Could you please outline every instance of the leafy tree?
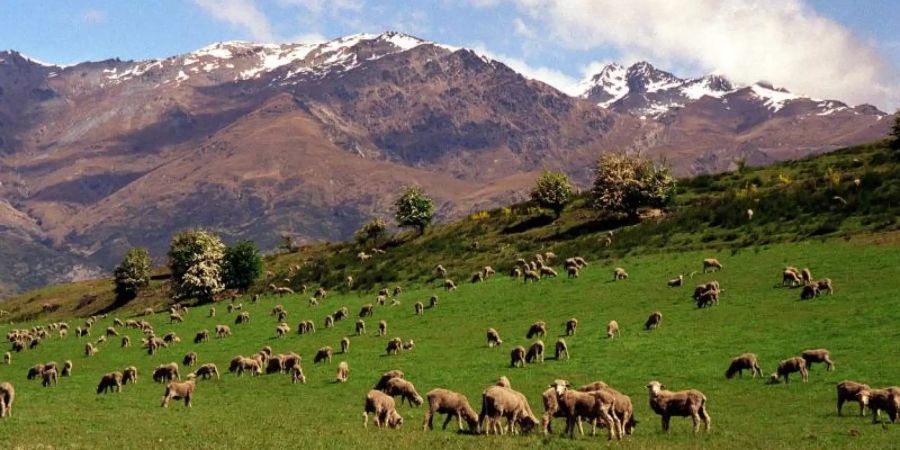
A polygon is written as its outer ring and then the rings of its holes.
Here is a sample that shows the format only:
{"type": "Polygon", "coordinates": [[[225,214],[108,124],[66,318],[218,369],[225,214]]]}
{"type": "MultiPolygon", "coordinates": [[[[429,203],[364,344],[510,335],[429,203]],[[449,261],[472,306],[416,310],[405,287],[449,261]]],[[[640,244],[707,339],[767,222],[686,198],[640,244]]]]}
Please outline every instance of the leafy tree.
{"type": "Polygon", "coordinates": [[[263,263],[262,258],[256,245],[253,241],[247,240],[242,240],[225,249],[223,267],[225,287],[246,290],[260,277],[263,271],[263,263]]]}
{"type": "Polygon", "coordinates": [[[664,164],[656,164],[640,157],[631,158],[623,154],[608,153],[601,156],[596,167],[594,184],[592,190],[593,204],[595,208],[626,214],[631,217],[636,217],[639,207],[663,207],[673,199],[675,190],[675,181],[664,164]]]}
{"type": "Polygon", "coordinates": [[[192,229],[178,234],[173,238],[168,255],[173,282],[175,298],[196,298],[202,301],[210,301],[214,294],[224,289],[222,267],[225,247],[218,236],[208,231],[200,229],[192,229]]]}
{"type": "Polygon", "coordinates": [[[143,248],[132,248],[124,255],[122,262],[114,269],[115,287],[118,302],[126,302],[136,297],[139,289],[145,287],[149,284],[151,269],[151,263],[149,251],[143,248]]]}
{"type": "Polygon", "coordinates": [[[387,226],[384,220],[378,217],[372,219],[355,232],[355,240],[361,245],[371,242],[377,244],[383,238],[386,233],[387,226]]]}
{"type": "Polygon", "coordinates": [[[891,147],[895,149],[900,149],[900,109],[895,114],[894,124],[892,125],[891,132],[892,139],[891,143],[891,147]]]}
{"type": "Polygon", "coordinates": [[[399,226],[404,227],[415,227],[421,235],[427,226],[431,223],[433,216],[433,202],[431,198],[427,196],[421,188],[415,184],[407,187],[403,195],[395,201],[395,218],[399,226]]]}
{"type": "Polygon", "coordinates": [[[572,188],[567,175],[561,172],[551,172],[545,170],[537,180],[535,185],[530,194],[531,200],[543,208],[552,210],[558,219],[565,206],[571,201],[572,192],[572,188]]]}

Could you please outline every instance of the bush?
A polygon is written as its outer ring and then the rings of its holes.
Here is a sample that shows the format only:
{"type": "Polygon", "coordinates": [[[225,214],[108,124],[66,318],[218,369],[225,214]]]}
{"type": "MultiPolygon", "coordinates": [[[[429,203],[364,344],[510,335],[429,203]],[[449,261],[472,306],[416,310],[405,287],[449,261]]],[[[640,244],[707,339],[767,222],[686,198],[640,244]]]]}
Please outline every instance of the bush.
{"type": "Polygon", "coordinates": [[[413,227],[417,229],[419,234],[423,234],[425,229],[431,222],[433,218],[433,202],[431,198],[427,196],[421,188],[416,185],[408,186],[401,197],[396,200],[395,205],[395,219],[400,227],[413,227]]]}
{"type": "Polygon", "coordinates": [[[535,185],[530,194],[531,200],[541,207],[552,211],[557,219],[563,210],[570,201],[572,196],[572,189],[568,178],[563,172],[551,172],[546,170],[538,178],[535,185]]]}
{"type": "Polygon", "coordinates": [[[245,290],[252,286],[255,281],[259,278],[263,271],[263,265],[262,258],[254,241],[244,240],[236,243],[232,246],[227,247],[224,254],[223,275],[224,284],[227,288],[245,290]]]}
{"type": "Polygon", "coordinates": [[[359,245],[364,245],[371,243],[377,247],[384,237],[385,237],[387,226],[384,220],[378,217],[375,217],[361,227],[354,235],[355,240],[359,245]]]}
{"type": "Polygon", "coordinates": [[[644,207],[661,208],[672,202],[676,188],[675,180],[671,176],[667,167],[662,164],[656,164],[640,157],[632,158],[622,154],[607,153],[601,156],[597,163],[592,194],[594,207],[603,210],[626,214],[631,217],[636,217],[638,209],[644,207]]]}
{"type": "Polygon", "coordinates": [[[139,289],[149,284],[151,269],[151,263],[149,251],[143,248],[132,248],[124,255],[122,262],[114,269],[115,289],[118,303],[126,302],[136,297],[139,289]]]}

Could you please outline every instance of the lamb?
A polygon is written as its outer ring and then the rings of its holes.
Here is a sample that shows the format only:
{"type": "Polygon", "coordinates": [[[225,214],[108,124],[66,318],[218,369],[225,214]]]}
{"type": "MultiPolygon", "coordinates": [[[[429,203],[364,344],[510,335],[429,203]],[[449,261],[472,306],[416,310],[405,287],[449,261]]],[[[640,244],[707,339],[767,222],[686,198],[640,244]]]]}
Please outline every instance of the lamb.
{"type": "Polygon", "coordinates": [[[802,280],[804,284],[811,284],[813,279],[812,276],[811,272],[809,268],[805,268],[801,270],[800,275],[802,280]]]}
{"type": "Polygon", "coordinates": [[[386,321],[382,320],[380,320],[378,326],[378,336],[385,336],[387,332],[387,325],[386,321]]]}
{"type": "Polygon", "coordinates": [[[830,359],[830,353],[827,349],[823,349],[812,349],[806,350],[801,353],[801,357],[805,360],[807,368],[811,368],[813,363],[825,363],[828,371],[834,371],[834,363],[830,359]]]}
{"type": "Polygon", "coordinates": [[[393,378],[388,380],[385,384],[384,392],[392,397],[401,396],[401,404],[405,401],[412,406],[419,406],[423,403],[423,399],[418,393],[412,383],[403,378],[393,378]]]}
{"type": "Polygon", "coordinates": [[[421,302],[416,302],[414,306],[414,309],[415,315],[423,315],[424,313],[424,304],[421,302]]]}
{"type": "Polygon", "coordinates": [[[358,314],[360,318],[369,317],[373,315],[374,311],[374,305],[372,304],[366,304],[361,307],[359,314],[358,314]]]}
{"type": "Polygon", "coordinates": [[[579,274],[579,269],[575,266],[567,266],[566,269],[567,274],[568,278],[578,278],[579,274]]]}
{"type": "Polygon", "coordinates": [[[476,272],[474,273],[473,273],[470,279],[470,282],[474,284],[476,283],[483,282],[484,278],[482,272],[476,272]]]}
{"type": "Polygon", "coordinates": [[[703,273],[712,272],[716,271],[723,270],[723,266],[717,259],[713,258],[708,258],[703,260],[703,273]]]}
{"type": "Polygon", "coordinates": [[[553,269],[549,267],[543,266],[544,267],[540,267],[539,271],[541,277],[552,277],[554,278],[558,276],[557,272],[553,269]]]}
{"type": "Polygon", "coordinates": [[[532,337],[537,336],[544,337],[547,331],[546,329],[546,325],[544,321],[537,321],[530,326],[526,336],[527,339],[531,339],[532,337]]]}
{"type": "Polygon", "coordinates": [[[63,377],[71,377],[73,368],[73,364],[71,360],[65,360],[64,363],[63,368],[60,374],[63,377]]]}
{"type": "Polygon", "coordinates": [[[121,392],[123,373],[116,371],[114,372],[110,372],[102,376],[97,388],[97,394],[106,393],[110,391],[121,392]]]}
{"type": "Polygon", "coordinates": [[[390,340],[387,345],[386,350],[387,355],[394,355],[399,354],[403,347],[402,340],[398,337],[394,337],[396,338],[390,340]]]}
{"type": "Polygon", "coordinates": [[[530,281],[532,282],[536,282],[540,280],[540,276],[539,276],[538,272],[537,272],[533,270],[525,270],[523,274],[523,279],[526,284],[530,281]]]}
{"type": "Polygon", "coordinates": [[[123,370],[122,383],[123,385],[128,384],[129,380],[133,384],[137,382],[138,378],[138,372],[137,368],[133,366],[129,366],[123,370]]]}
{"type": "Polygon", "coordinates": [[[194,376],[201,379],[211,379],[213,374],[217,380],[221,378],[217,367],[214,363],[208,363],[201,366],[194,372],[194,376]]]}
{"type": "Polygon", "coordinates": [[[167,384],[165,392],[163,397],[161,406],[165,408],[167,407],[170,400],[179,400],[183,399],[186,407],[191,407],[191,403],[195,388],[195,379],[191,376],[190,379],[184,382],[177,382],[173,381],[167,384]]]}
{"type": "Polygon", "coordinates": [[[611,320],[607,325],[607,338],[612,339],[620,335],[619,325],[616,320],[611,320]]]}
{"type": "Polygon", "coordinates": [[[511,352],[510,356],[511,358],[511,367],[524,367],[526,362],[525,355],[526,357],[526,351],[524,347],[520,346],[516,346],[511,352]]]}
{"type": "Polygon", "coordinates": [[[449,279],[445,279],[444,282],[444,286],[445,290],[449,291],[456,290],[457,287],[453,280],[449,279]]]}
{"type": "Polygon", "coordinates": [[[318,350],[314,358],[314,365],[322,362],[331,362],[333,351],[332,347],[328,346],[324,346],[318,350]]]}
{"type": "Polygon", "coordinates": [[[42,375],[46,369],[46,365],[42,364],[35,364],[28,370],[28,374],[27,379],[32,380],[42,375]]]}
{"type": "Polygon", "coordinates": [[[246,324],[250,322],[250,316],[249,312],[244,311],[235,318],[235,322],[234,323],[238,325],[241,324],[246,324]]]}
{"type": "Polygon", "coordinates": [[[289,334],[290,332],[290,327],[287,323],[281,322],[276,328],[276,338],[281,338],[289,334]]]}
{"type": "Polygon", "coordinates": [[[575,335],[576,331],[577,331],[578,321],[576,318],[571,318],[566,322],[565,326],[566,330],[566,334],[567,336],[571,336],[575,335]]]}
{"type": "Polygon", "coordinates": [[[349,352],[350,346],[350,341],[348,337],[343,337],[340,342],[341,352],[343,354],[345,354],[349,352]]]}
{"type": "Polygon", "coordinates": [[[823,278],[816,282],[817,291],[818,291],[817,295],[821,295],[827,292],[827,295],[833,295],[834,290],[832,280],[829,278],[823,278]]]}
{"type": "Polygon", "coordinates": [[[396,410],[394,399],[383,392],[376,390],[370,390],[366,397],[364,408],[364,428],[367,428],[369,414],[373,414],[375,427],[383,427],[398,428],[403,424],[403,419],[396,410]]]}
{"type": "Polygon", "coordinates": [[[457,419],[459,430],[463,431],[463,420],[467,424],[470,432],[478,433],[478,415],[471,406],[466,396],[460,393],[441,388],[437,388],[430,391],[425,395],[428,403],[428,409],[425,414],[423,422],[423,430],[428,430],[433,429],[433,417],[435,413],[440,414],[447,414],[442,428],[445,430],[453,418],[457,419]]]}
{"type": "Polygon", "coordinates": [[[42,386],[47,387],[58,384],[58,372],[55,366],[53,367],[47,368],[41,373],[42,379],[42,386]]]}
{"type": "Polygon", "coordinates": [[[525,359],[526,363],[533,363],[536,361],[542,363],[544,362],[544,351],[545,347],[544,343],[540,339],[531,345],[528,350],[526,354],[525,359]]]}
{"type": "Polygon", "coordinates": [[[619,267],[614,270],[614,276],[613,280],[615,281],[624,280],[628,279],[628,273],[623,268],[619,267]]]}
{"type": "Polygon", "coordinates": [[[583,392],[570,389],[569,383],[564,380],[557,380],[549,386],[556,391],[559,409],[567,419],[566,432],[570,437],[574,437],[574,429],[582,417],[592,419],[595,429],[597,418],[609,424],[609,439],[621,439],[623,434],[622,423],[615,414],[615,398],[608,392],[604,390],[589,392],[583,392]]]}
{"type": "Polygon", "coordinates": [[[193,342],[196,344],[204,342],[207,342],[209,339],[209,331],[205,329],[200,331],[196,334],[193,342]]]}
{"type": "Polygon", "coordinates": [[[336,377],[336,382],[341,383],[346,382],[349,377],[349,367],[346,361],[341,361],[338,366],[336,377]]]}
{"type": "Polygon", "coordinates": [[[494,328],[488,328],[486,335],[487,335],[487,345],[491,348],[495,346],[500,346],[503,342],[498,333],[494,328]]]}
{"type": "Polygon", "coordinates": [[[786,286],[793,287],[801,285],[802,283],[800,276],[796,271],[786,269],[783,272],[782,286],[786,286]]]}
{"type": "Polygon", "coordinates": [[[863,389],[857,394],[857,398],[860,403],[867,406],[873,412],[873,423],[878,423],[880,419],[880,413],[882,410],[886,412],[890,421],[895,422],[900,421],[900,388],[896,387],[891,387],[883,389],[863,389]]]}
{"type": "Polygon", "coordinates": [[[819,294],[818,290],[818,286],[813,284],[808,284],[803,287],[801,294],[801,300],[805,300],[812,299],[818,296],[819,294]]]}
{"type": "Polygon", "coordinates": [[[695,435],[700,429],[700,420],[705,424],[705,431],[709,432],[711,424],[711,418],[707,410],[707,398],[701,391],[693,389],[675,392],[666,390],[664,385],[657,381],[650,381],[647,385],[650,406],[653,411],[662,417],[662,430],[668,433],[671,416],[682,417],[691,416],[693,423],[693,431],[695,435]]]}
{"type": "Polygon", "coordinates": [[[442,265],[438,264],[435,268],[436,273],[439,278],[446,278],[447,272],[447,271],[442,265]]]}
{"type": "Polygon", "coordinates": [[[0,418],[5,417],[12,417],[12,409],[15,398],[15,390],[12,384],[3,381],[0,385],[0,418]]]}
{"type": "Polygon", "coordinates": [[[671,279],[667,281],[667,286],[670,287],[679,287],[683,286],[684,282],[684,275],[682,274],[677,277],[678,278],[671,279]]]}
{"type": "Polygon", "coordinates": [[[191,351],[186,354],[183,359],[183,365],[186,366],[192,366],[196,364],[197,362],[198,356],[196,352],[191,351]]]}
{"type": "Polygon", "coordinates": [[[226,337],[231,336],[231,331],[229,326],[225,325],[216,325],[215,329],[215,333],[218,338],[222,338],[226,337]]]}
{"type": "Polygon", "coordinates": [[[778,383],[780,378],[784,377],[785,383],[789,383],[789,375],[796,372],[800,373],[802,382],[808,382],[808,374],[806,362],[802,357],[791,357],[780,362],[775,372],[770,375],[770,383],[778,383]]]}
{"type": "Polygon", "coordinates": [[[517,426],[527,432],[540,423],[534,415],[524,395],[510,388],[499,386],[490,386],[482,392],[482,408],[479,414],[479,426],[487,420],[486,433],[504,434],[504,431],[499,422],[501,417],[505,417],[507,421],[506,431],[515,434],[517,426]]]}
{"type": "Polygon", "coordinates": [[[651,313],[648,318],[644,326],[646,331],[654,328],[658,328],[661,324],[662,318],[662,313],[658,311],[654,311],[656,312],[651,313]]]}
{"type": "Polygon", "coordinates": [[[180,377],[177,364],[175,362],[171,362],[171,363],[163,365],[158,366],[153,372],[152,377],[155,382],[163,382],[170,381],[174,379],[180,379],[180,377]]]}
{"type": "Polygon", "coordinates": [[[750,370],[753,378],[756,378],[757,375],[761,377],[763,376],[760,368],[758,364],[757,355],[754,353],[744,353],[732,359],[730,365],[725,374],[727,379],[732,379],[737,373],[741,378],[744,370],[750,370]]]}
{"type": "Polygon", "coordinates": [[[292,384],[300,383],[302,384],[306,384],[306,378],[303,371],[301,366],[297,365],[292,368],[290,372],[292,379],[292,384]]]}
{"type": "Polygon", "coordinates": [[[87,343],[85,346],[84,350],[85,356],[89,357],[93,356],[97,353],[98,349],[94,347],[91,343],[87,343]]]}
{"type": "Polygon", "coordinates": [[[105,334],[107,337],[118,336],[119,336],[119,334],[114,327],[108,327],[106,330],[105,334]]]}
{"type": "Polygon", "coordinates": [[[844,403],[848,401],[855,401],[859,403],[860,411],[860,416],[865,416],[865,403],[859,398],[858,394],[864,390],[871,390],[870,386],[852,381],[846,380],[837,384],[836,388],[837,392],[837,411],[839,416],[842,415],[842,408],[844,403]]]}
{"type": "Polygon", "coordinates": [[[561,337],[556,340],[555,346],[555,359],[559,361],[564,352],[566,360],[570,359],[569,353],[566,341],[561,337]]]}

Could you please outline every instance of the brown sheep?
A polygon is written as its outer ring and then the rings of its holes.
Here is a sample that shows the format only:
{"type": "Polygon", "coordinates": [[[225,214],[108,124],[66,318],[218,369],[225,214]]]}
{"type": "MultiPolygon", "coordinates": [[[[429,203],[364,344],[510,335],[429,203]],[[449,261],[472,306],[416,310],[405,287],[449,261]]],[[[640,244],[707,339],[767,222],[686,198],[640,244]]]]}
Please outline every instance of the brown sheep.
{"type": "Polygon", "coordinates": [[[811,284],[813,279],[812,276],[810,269],[806,268],[805,268],[800,271],[801,280],[802,280],[804,284],[811,284]]]}
{"type": "Polygon", "coordinates": [[[576,334],[578,324],[578,320],[576,318],[572,318],[567,321],[565,325],[566,331],[566,335],[568,336],[572,336],[576,334]]]}
{"type": "Polygon", "coordinates": [[[554,278],[558,276],[558,273],[553,269],[549,267],[543,266],[539,268],[539,272],[541,277],[550,277],[554,278]]]}
{"type": "Polygon", "coordinates": [[[374,311],[374,305],[372,304],[366,304],[361,307],[359,314],[358,314],[360,318],[369,317],[373,315],[374,311]]]}
{"type": "Polygon", "coordinates": [[[153,372],[152,377],[155,382],[165,382],[170,381],[176,379],[180,380],[180,374],[179,376],[178,366],[175,362],[171,362],[171,363],[163,365],[158,366],[153,372]]]}
{"type": "Polygon", "coordinates": [[[476,283],[483,282],[484,278],[482,272],[477,272],[473,273],[470,280],[472,284],[476,283]]]}
{"type": "Polygon", "coordinates": [[[500,346],[503,342],[498,333],[494,328],[488,328],[486,335],[487,335],[487,343],[488,347],[500,346]]]}
{"type": "Polygon", "coordinates": [[[314,365],[322,362],[331,362],[333,351],[332,347],[326,346],[319,349],[316,354],[314,358],[314,365]]]}
{"type": "Polygon", "coordinates": [[[678,278],[671,279],[667,281],[667,286],[670,287],[682,287],[684,284],[684,275],[682,274],[677,277],[678,278]]]}
{"type": "Polygon", "coordinates": [[[403,419],[396,410],[394,399],[383,392],[376,390],[370,390],[367,395],[364,407],[364,428],[367,428],[369,414],[373,414],[375,427],[383,427],[398,428],[403,424],[403,419]]]}
{"type": "Polygon", "coordinates": [[[562,354],[565,354],[565,358],[566,360],[570,359],[569,353],[566,341],[561,337],[556,340],[555,346],[555,359],[560,361],[562,354]]]}
{"type": "Polygon", "coordinates": [[[303,371],[301,366],[297,365],[292,368],[290,372],[292,379],[292,384],[300,383],[302,384],[306,384],[306,378],[303,371]]]}
{"type": "Polygon", "coordinates": [[[250,316],[249,312],[245,311],[235,317],[235,322],[233,322],[237,325],[242,324],[246,324],[250,322],[250,316]]]}
{"type": "MultiPolygon", "coordinates": [[[[239,377],[243,375],[244,372],[249,372],[251,376],[260,376],[262,373],[262,364],[257,359],[250,358],[239,357],[236,369],[237,374],[239,377]]],[[[232,360],[232,367],[234,364],[235,360],[232,360]]]]}
{"type": "Polygon", "coordinates": [[[283,358],[284,371],[290,371],[294,367],[301,365],[302,359],[299,354],[292,352],[288,352],[290,353],[285,354],[283,358]]]}
{"type": "Polygon", "coordinates": [[[757,375],[761,377],[763,376],[760,368],[758,364],[758,359],[756,353],[744,353],[732,359],[730,365],[725,374],[727,379],[733,379],[736,374],[742,378],[743,370],[750,370],[751,372],[752,378],[756,378],[757,375]]]}
{"type": "Polygon", "coordinates": [[[830,360],[830,353],[827,349],[823,349],[812,349],[806,350],[801,353],[801,357],[806,361],[806,365],[809,370],[813,363],[825,363],[828,371],[834,371],[834,364],[832,360],[830,360]]]}
{"type": "Polygon", "coordinates": [[[347,337],[343,337],[340,342],[341,352],[343,354],[349,353],[350,347],[350,339],[347,337]]]}
{"type": "Polygon", "coordinates": [[[403,342],[399,337],[395,337],[389,341],[387,345],[386,350],[387,355],[394,355],[399,354],[403,347],[403,342]]]}
{"type": "Polygon", "coordinates": [[[130,347],[131,343],[130,337],[128,336],[123,336],[121,340],[121,347],[124,348],[130,347]]]}
{"type": "Polygon", "coordinates": [[[802,281],[799,274],[792,270],[784,270],[783,273],[782,286],[786,286],[793,287],[801,285],[802,281]]]}
{"type": "Polygon", "coordinates": [[[194,377],[201,379],[211,379],[213,375],[218,379],[220,379],[219,372],[217,366],[213,363],[209,363],[202,365],[193,373],[194,377]]]}
{"type": "Polygon", "coordinates": [[[534,282],[536,282],[540,280],[540,276],[539,276],[538,272],[537,272],[533,270],[525,270],[523,273],[523,280],[526,285],[529,281],[534,282]]]}
{"type": "Polygon", "coordinates": [[[423,315],[424,313],[424,304],[421,302],[416,302],[414,306],[414,309],[415,315],[423,315]]]}
{"type": "Polygon", "coordinates": [[[119,334],[114,327],[109,327],[106,329],[106,333],[105,333],[107,337],[118,336],[119,336],[119,334]]]}
{"type": "Polygon", "coordinates": [[[46,368],[41,374],[42,378],[42,387],[48,387],[52,385],[56,386],[58,383],[58,372],[55,367],[46,368]]]}
{"type": "Polygon", "coordinates": [[[537,321],[530,326],[525,338],[530,339],[535,336],[544,337],[547,332],[546,325],[544,321],[537,321]]]}
{"type": "Polygon", "coordinates": [[[520,346],[515,346],[517,347],[513,348],[510,355],[511,359],[511,367],[524,367],[526,362],[525,355],[526,357],[526,351],[524,347],[520,346]]]}
{"type": "Polygon", "coordinates": [[[448,291],[456,290],[457,288],[456,284],[450,279],[445,279],[444,282],[444,289],[448,291]]]}
{"type": "Polygon", "coordinates": [[[611,320],[607,325],[607,338],[612,339],[620,335],[619,325],[616,320],[611,320]]]}
{"type": "Polygon", "coordinates": [[[378,336],[385,336],[387,332],[387,325],[386,321],[382,320],[380,320],[378,326],[378,336]]]}
{"type": "Polygon", "coordinates": [[[654,328],[658,328],[661,324],[662,318],[662,313],[658,311],[654,311],[656,312],[651,313],[646,321],[644,326],[646,330],[650,330],[654,328]]]}
{"type": "MultiPolygon", "coordinates": [[[[559,408],[558,397],[555,387],[548,387],[542,394],[542,401],[544,409],[544,413],[541,418],[541,424],[544,435],[552,434],[552,422],[554,418],[565,418],[564,412],[559,408]]],[[[580,420],[578,424],[580,433],[582,436],[584,433],[580,420]]]]}
{"type": "Polygon", "coordinates": [[[123,375],[121,372],[115,371],[103,375],[97,387],[97,394],[106,393],[110,391],[121,392],[123,375]]]}
{"type": "Polygon", "coordinates": [[[420,406],[423,402],[422,398],[418,393],[412,383],[403,378],[392,378],[386,382],[384,392],[392,397],[401,396],[401,406],[404,400],[411,406],[420,406]]]}
{"type": "Polygon", "coordinates": [[[232,334],[229,326],[225,325],[216,325],[215,329],[215,333],[218,338],[222,338],[230,336],[232,334]]]}
{"type": "Polygon", "coordinates": [[[564,380],[557,380],[549,386],[556,391],[559,410],[567,420],[566,432],[570,437],[574,437],[574,431],[581,418],[589,418],[594,424],[594,430],[598,419],[602,419],[605,423],[609,424],[609,439],[621,439],[624,433],[621,422],[615,414],[615,398],[606,390],[587,392],[572,390],[568,382],[564,380]]]}
{"type": "Polygon", "coordinates": [[[628,278],[628,273],[624,269],[620,267],[616,267],[616,270],[613,271],[613,281],[627,280],[628,278]]]}
{"type": "Polygon", "coordinates": [[[428,403],[428,409],[425,414],[423,422],[423,430],[428,430],[433,429],[433,416],[436,414],[447,414],[442,428],[445,430],[453,418],[457,419],[459,430],[463,431],[463,420],[468,425],[470,433],[478,433],[478,414],[471,406],[466,396],[460,393],[441,388],[437,388],[430,391],[425,395],[428,403]]]}
{"type": "Polygon", "coordinates": [[[71,377],[73,368],[73,364],[71,360],[65,360],[64,363],[63,368],[60,374],[63,377],[71,377]]]}
{"type": "Polygon", "coordinates": [[[200,331],[196,334],[193,342],[196,344],[204,342],[207,342],[209,339],[209,331],[205,329],[200,331]]]}
{"type": "Polygon", "coordinates": [[[579,274],[579,269],[575,266],[567,266],[566,269],[567,274],[568,278],[578,278],[579,274]]]}
{"type": "Polygon", "coordinates": [[[878,423],[880,419],[880,413],[882,410],[886,412],[890,421],[895,422],[900,421],[900,388],[896,387],[891,387],[883,389],[863,389],[857,394],[857,398],[860,403],[868,407],[873,414],[873,423],[878,423]]]}
{"type": "Polygon", "coordinates": [[[540,423],[533,413],[524,395],[510,388],[499,386],[490,386],[482,392],[482,408],[479,414],[479,426],[487,420],[486,434],[503,434],[504,430],[500,424],[500,418],[506,417],[507,421],[506,431],[512,434],[517,433],[517,427],[524,431],[529,431],[540,423]]]}
{"type": "Polygon", "coordinates": [[[123,385],[128,384],[129,380],[133,384],[137,382],[138,378],[138,372],[137,368],[133,366],[129,366],[123,371],[122,382],[123,385]]]}
{"type": "Polygon", "coordinates": [[[93,356],[97,353],[98,349],[94,347],[91,343],[87,343],[85,346],[84,350],[85,356],[89,357],[93,356]]]}
{"type": "Polygon", "coordinates": [[[532,363],[536,362],[544,363],[544,353],[545,347],[544,343],[540,339],[531,345],[528,350],[525,357],[525,361],[528,363],[532,363]]]}
{"type": "Polygon", "coordinates": [[[387,385],[390,380],[396,378],[405,379],[405,373],[399,370],[390,370],[390,371],[383,373],[379,380],[373,388],[373,389],[383,391],[387,388],[387,385]]]}
{"type": "Polygon", "coordinates": [[[261,363],[260,365],[265,365],[265,371],[267,374],[280,373],[285,371],[284,363],[284,354],[278,354],[276,355],[272,355],[266,360],[265,364],[261,363]]]}
{"type": "MultiPolygon", "coordinates": [[[[583,392],[606,391],[613,397],[615,402],[614,407],[615,416],[619,419],[626,435],[632,435],[637,424],[634,414],[633,405],[630,397],[610,387],[605,383],[601,381],[596,381],[581,387],[577,390],[583,392]]],[[[599,419],[594,424],[595,426],[608,427],[608,424],[599,419]]]]}
{"type": "Polygon", "coordinates": [[[865,403],[859,398],[858,394],[862,391],[872,389],[868,385],[852,381],[845,380],[837,384],[836,388],[837,392],[837,412],[839,416],[842,415],[842,408],[844,403],[848,401],[854,401],[859,403],[860,411],[860,416],[865,416],[865,403]]]}
{"type": "Polygon", "coordinates": [[[324,327],[326,328],[330,328],[334,327],[334,323],[335,321],[333,316],[329,315],[325,317],[324,322],[324,327]]]}
{"type": "Polygon", "coordinates": [[[9,365],[11,365],[12,355],[10,352],[5,352],[4,357],[4,364],[9,365]]]}
{"type": "Polygon", "coordinates": [[[806,284],[801,292],[801,300],[805,300],[812,299],[818,296],[819,294],[817,285],[811,284],[806,284]]]}
{"type": "Polygon", "coordinates": [[[349,377],[349,367],[346,361],[341,361],[338,366],[336,377],[336,382],[343,383],[347,381],[349,377]]]}
{"type": "Polygon", "coordinates": [[[713,258],[708,258],[703,260],[703,273],[712,272],[716,271],[723,270],[723,265],[717,259],[713,258]]]}
{"type": "Polygon", "coordinates": [[[3,381],[0,385],[0,418],[5,417],[11,417],[13,404],[15,400],[15,390],[12,384],[3,381]]]}
{"type": "Polygon", "coordinates": [[[657,381],[650,381],[647,386],[650,406],[654,412],[662,417],[662,428],[664,432],[669,432],[670,417],[691,417],[693,422],[693,430],[695,434],[700,431],[700,421],[704,423],[706,432],[709,432],[711,425],[711,418],[706,408],[707,398],[701,391],[693,389],[675,392],[666,390],[664,385],[657,381]]]}
{"type": "Polygon", "coordinates": [[[170,400],[179,400],[183,399],[186,407],[191,407],[191,403],[195,388],[195,380],[192,378],[184,382],[177,382],[173,381],[167,384],[161,405],[163,408],[167,407],[170,400]]]}
{"type": "Polygon", "coordinates": [[[180,314],[173,312],[172,312],[169,317],[170,320],[170,324],[177,323],[181,323],[185,320],[183,318],[180,314]]]}
{"type": "Polygon", "coordinates": [[[834,290],[832,280],[829,278],[823,278],[816,282],[817,291],[817,295],[822,295],[823,293],[827,293],[827,295],[833,295],[834,290]]]}
{"type": "Polygon", "coordinates": [[[186,366],[192,366],[196,364],[197,362],[198,356],[196,352],[191,351],[186,354],[183,359],[183,365],[186,366]]]}
{"type": "Polygon", "coordinates": [[[799,372],[801,376],[801,381],[805,383],[808,381],[808,373],[805,360],[801,357],[791,357],[780,362],[775,372],[770,375],[770,383],[778,383],[780,378],[784,377],[785,383],[789,383],[789,375],[792,373],[799,372]]]}
{"type": "Polygon", "coordinates": [[[290,327],[287,323],[281,322],[276,328],[276,338],[282,338],[290,333],[290,327]]]}

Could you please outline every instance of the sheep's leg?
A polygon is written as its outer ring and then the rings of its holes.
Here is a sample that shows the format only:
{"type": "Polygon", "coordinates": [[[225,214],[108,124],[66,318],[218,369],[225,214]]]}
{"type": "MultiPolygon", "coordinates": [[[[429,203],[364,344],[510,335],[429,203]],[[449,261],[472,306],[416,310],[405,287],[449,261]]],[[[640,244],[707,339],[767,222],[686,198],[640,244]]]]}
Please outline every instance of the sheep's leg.
{"type": "Polygon", "coordinates": [[[837,400],[837,412],[839,416],[842,416],[842,407],[844,403],[844,398],[840,396],[839,396],[837,400]]]}
{"type": "Polygon", "coordinates": [[[702,417],[705,425],[705,429],[708,433],[709,432],[711,427],[711,417],[708,412],[706,408],[705,404],[701,407],[700,412],[702,417]]]}
{"type": "MultiPolygon", "coordinates": [[[[454,414],[450,413],[451,414],[447,414],[445,420],[443,424],[442,429],[446,431],[447,427],[452,420],[454,416],[454,414]]],[[[462,427],[461,421],[459,424],[459,428],[461,431],[462,427]]]]}
{"type": "Polygon", "coordinates": [[[865,404],[861,401],[859,402],[860,412],[860,416],[863,417],[865,416],[865,404]]]}
{"type": "Polygon", "coordinates": [[[695,410],[691,412],[691,416],[693,425],[693,433],[695,434],[699,432],[699,426],[700,418],[698,412],[695,410]]]}
{"type": "Polygon", "coordinates": [[[662,424],[662,428],[664,432],[668,432],[669,430],[670,417],[667,415],[662,415],[661,418],[662,424]]]}

